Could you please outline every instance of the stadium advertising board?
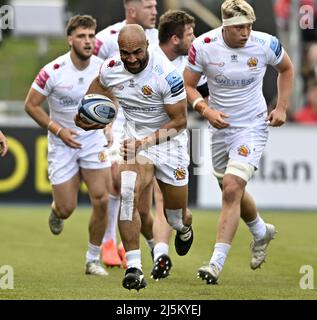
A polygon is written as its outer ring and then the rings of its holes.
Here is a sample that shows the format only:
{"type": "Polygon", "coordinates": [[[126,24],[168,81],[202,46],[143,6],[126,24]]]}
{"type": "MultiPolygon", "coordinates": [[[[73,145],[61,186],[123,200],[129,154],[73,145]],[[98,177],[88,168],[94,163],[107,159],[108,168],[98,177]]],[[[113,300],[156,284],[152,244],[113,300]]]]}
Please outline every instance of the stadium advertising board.
{"type": "MultiPolygon", "coordinates": [[[[254,177],[250,182],[247,189],[255,198],[259,208],[268,209],[298,209],[317,210],[317,199],[316,195],[317,185],[317,150],[316,146],[317,136],[317,127],[307,127],[292,125],[279,128],[270,128],[270,134],[268,143],[261,161],[260,166],[254,177]]],[[[207,160],[199,169],[197,206],[220,208],[221,202],[221,196],[216,179],[211,173],[210,166],[207,160]]],[[[204,130],[202,142],[205,153],[204,158],[210,160],[210,149],[208,146],[208,131],[204,130]]]]}
{"type": "MultiPolygon", "coordinates": [[[[281,128],[270,128],[270,138],[261,161],[260,169],[256,172],[255,176],[248,185],[248,189],[255,198],[260,209],[298,209],[317,210],[317,199],[315,195],[317,188],[317,150],[316,146],[317,136],[317,128],[294,126],[289,125],[281,128]]],[[[6,157],[0,159],[0,202],[46,202],[51,201],[51,187],[47,175],[47,146],[46,131],[38,128],[20,128],[2,127],[9,141],[10,151],[6,157]]],[[[216,179],[211,172],[210,148],[207,127],[200,129],[191,129],[191,154],[192,162],[190,167],[189,204],[205,208],[220,208],[221,202],[221,196],[216,179]]],[[[80,202],[88,202],[87,189],[83,183],[79,197],[80,202]]]]}

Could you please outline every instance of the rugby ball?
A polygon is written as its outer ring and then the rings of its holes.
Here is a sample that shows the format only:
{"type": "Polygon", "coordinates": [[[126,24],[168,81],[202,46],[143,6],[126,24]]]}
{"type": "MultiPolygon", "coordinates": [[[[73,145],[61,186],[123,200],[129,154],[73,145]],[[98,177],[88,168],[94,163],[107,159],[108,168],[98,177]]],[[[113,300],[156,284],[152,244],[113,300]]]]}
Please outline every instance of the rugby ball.
{"type": "Polygon", "coordinates": [[[117,112],[114,104],[111,99],[103,95],[97,94],[87,94],[81,101],[78,108],[78,112],[80,117],[87,122],[93,124],[101,124],[105,125],[109,124],[114,121],[117,112]]]}

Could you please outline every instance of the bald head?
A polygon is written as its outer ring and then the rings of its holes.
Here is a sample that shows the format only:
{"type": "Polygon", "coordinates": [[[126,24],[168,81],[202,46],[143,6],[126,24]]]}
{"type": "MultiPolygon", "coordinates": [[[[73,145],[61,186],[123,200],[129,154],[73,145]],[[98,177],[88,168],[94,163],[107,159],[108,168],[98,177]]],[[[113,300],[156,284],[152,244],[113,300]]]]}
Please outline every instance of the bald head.
{"type": "Polygon", "coordinates": [[[118,38],[118,42],[121,58],[124,64],[126,69],[132,73],[138,73],[142,71],[146,67],[148,60],[148,51],[147,53],[148,43],[145,33],[143,29],[140,25],[136,24],[128,24],[121,29],[118,38]]]}
{"type": "Polygon", "coordinates": [[[120,42],[132,42],[136,43],[137,42],[141,44],[142,43],[146,44],[147,41],[146,36],[144,30],[140,25],[136,24],[127,24],[127,25],[123,27],[119,33],[118,38],[118,42],[120,47],[120,42]]]}

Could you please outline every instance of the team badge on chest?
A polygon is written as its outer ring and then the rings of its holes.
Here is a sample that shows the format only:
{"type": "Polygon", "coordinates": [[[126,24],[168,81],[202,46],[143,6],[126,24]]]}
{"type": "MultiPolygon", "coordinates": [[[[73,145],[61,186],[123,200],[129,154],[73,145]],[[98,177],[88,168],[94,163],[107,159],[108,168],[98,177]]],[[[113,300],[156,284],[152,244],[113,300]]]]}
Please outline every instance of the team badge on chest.
{"type": "Polygon", "coordinates": [[[148,85],[144,85],[146,86],[143,86],[141,90],[142,90],[143,95],[147,97],[151,97],[153,92],[153,89],[148,85]]]}
{"type": "Polygon", "coordinates": [[[250,68],[254,68],[256,67],[258,63],[258,59],[254,57],[252,57],[248,59],[247,64],[250,68]]]}

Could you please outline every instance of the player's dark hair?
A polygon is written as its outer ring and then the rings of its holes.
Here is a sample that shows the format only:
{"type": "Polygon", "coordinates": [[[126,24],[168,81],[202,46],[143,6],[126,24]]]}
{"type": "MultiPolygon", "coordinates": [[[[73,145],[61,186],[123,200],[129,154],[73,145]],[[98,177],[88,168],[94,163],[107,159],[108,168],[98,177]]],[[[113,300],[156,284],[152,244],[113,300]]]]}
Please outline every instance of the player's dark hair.
{"type": "Polygon", "coordinates": [[[79,27],[87,28],[88,29],[92,29],[96,30],[97,24],[96,19],[89,15],[76,15],[72,17],[71,17],[66,27],[66,32],[67,36],[71,35],[72,32],[79,27]]]}
{"type": "Polygon", "coordinates": [[[183,11],[179,10],[169,10],[160,17],[158,29],[159,33],[159,43],[165,43],[174,35],[181,39],[182,39],[184,34],[185,26],[190,25],[194,27],[195,23],[195,18],[183,11]]]}

